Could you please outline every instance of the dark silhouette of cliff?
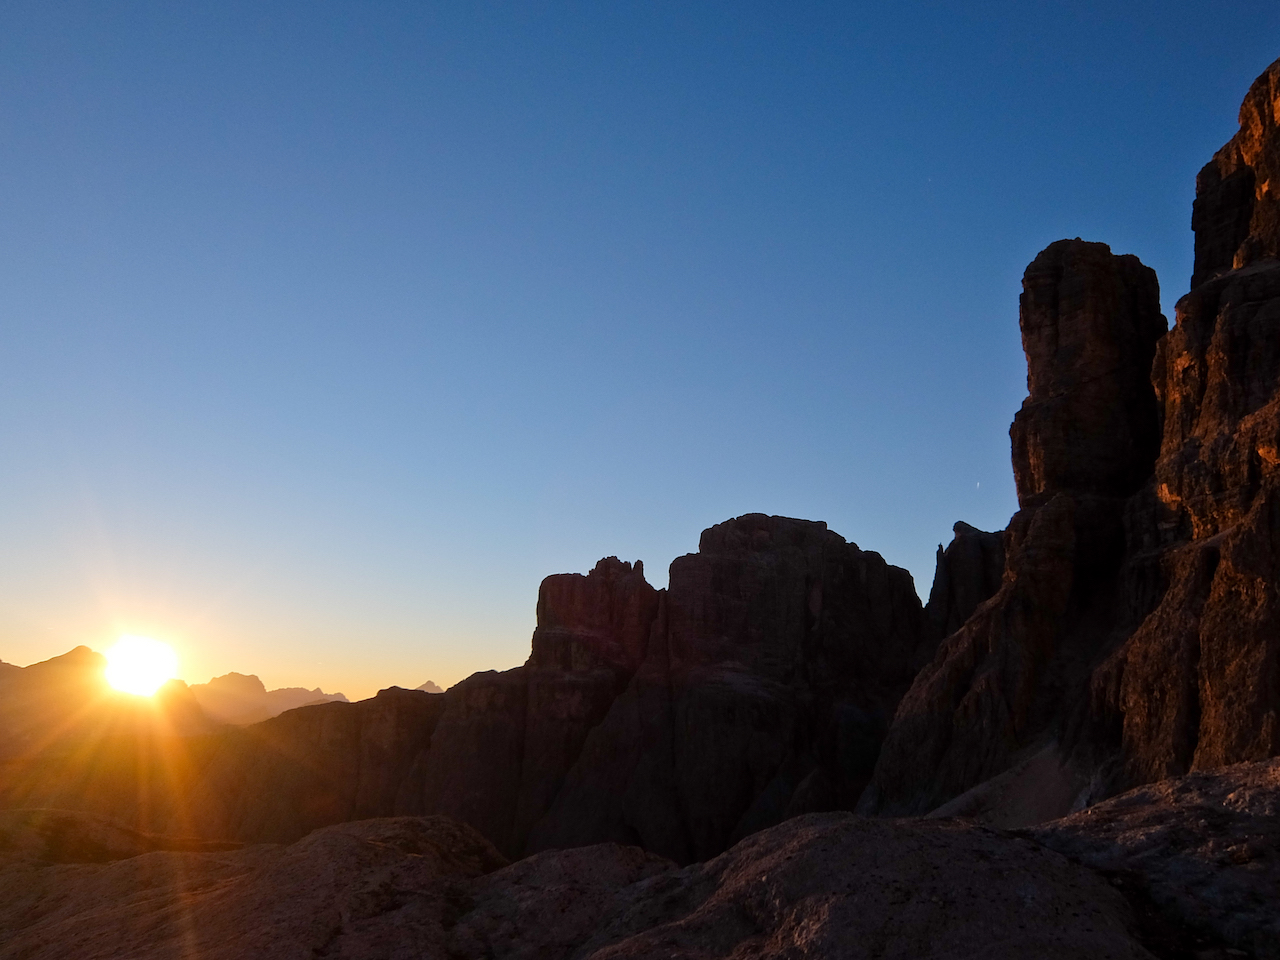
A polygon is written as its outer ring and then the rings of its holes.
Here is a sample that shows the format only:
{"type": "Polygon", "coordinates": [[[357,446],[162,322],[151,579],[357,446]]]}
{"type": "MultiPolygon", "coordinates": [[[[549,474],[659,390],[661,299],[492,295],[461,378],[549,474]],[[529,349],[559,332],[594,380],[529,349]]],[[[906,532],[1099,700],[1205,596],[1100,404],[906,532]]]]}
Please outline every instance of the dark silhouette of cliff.
{"type": "Polygon", "coordinates": [[[1280,261],[1280,216],[1270,183],[1280,164],[1280,65],[1278,60],[1252,86],[1241,109],[1241,130],[1199,174],[1192,221],[1197,243],[1193,289],[1178,302],[1175,327],[1164,333],[1154,275],[1131,257],[1114,257],[1102,245],[1063,240],[1047,248],[1026,271],[1021,317],[1030,393],[1011,430],[1020,508],[1006,535],[1006,561],[1001,591],[944,644],[901,703],[861,810],[882,813],[922,813],[940,804],[997,822],[1059,815],[1143,782],[1280,754],[1280,261]]]}
{"type": "Polygon", "coordinates": [[[105,750],[77,769],[71,736],[54,753],[34,751],[16,723],[0,803],[10,807],[43,798],[121,816],[138,828],[227,840],[290,842],[325,824],[378,816],[443,814],[470,825],[507,857],[610,841],[636,845],[679,862],[706,860],[750,835],[801,814],[854,809],[873,815],[951,814],[1014,828],[1062,816],[1144,783],[1280,754],[1280,248],[1270,182],[1280,158],[1280,66],[1274,65],[1249,89],[1237,134],[1197,180],[1195,277],[1168,330],[1154,271],[1100,243],[1062,239],[1044,249],[1026,269],[1018,318],[1028,365],[1028,395],[1009,432],[1020,508],[1003,532],[987,533],[958,522],[923,607],[908,574],[813,521],[749,514],[704,530],[697,552],[673,561],[666,591],[647,584],[642,566],[606,557],[588,575],[560,574],[542,581],[529,660],[512,671],[477,673],[440,694],[391,688],[364,702],[307,705],[243,729],[207,729],[201,715],[169,741],[163,764],[105,750]]]}

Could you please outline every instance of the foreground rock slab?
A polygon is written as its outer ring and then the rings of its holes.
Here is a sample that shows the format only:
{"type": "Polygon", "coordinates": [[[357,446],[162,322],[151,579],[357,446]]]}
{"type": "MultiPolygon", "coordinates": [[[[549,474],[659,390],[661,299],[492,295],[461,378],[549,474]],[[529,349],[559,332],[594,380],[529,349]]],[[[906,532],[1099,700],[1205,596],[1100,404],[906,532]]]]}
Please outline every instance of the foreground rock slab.
{"type": "Polygon", "coordinates": [[[835,812],[803,816],[753,836],[711,862],[660,872],[637,851],[596,882],[582,869],[565,870],[566,861],[618,861],[625,849],[613,845],[538,855],[475,882],[475,908],[460,920],[447,942],[457,957],[636,958],[648,957],[1055,958],[1151,956],[1134,937],[1126,900],[1097,875],[1034,843],[955,821],[877,821],[835,812]],[[619,890],[616,878],[636,880],[619,890]]]}
{"type": "Polygon", "coordinates": [[[54,848],[34,842],[21,817],[10,816],[0,866],[0,958],[239,958],[626,958],[651,957],[1146,958],[1124,896],[1098,874],[1032,841],[956,821],[873,821],[836,813],[807,815],[754,835],[711,862],[683,867],[634,847],[611,844],[540,854],[509,866],[475,830],[442,817],[372,820],[324,828],[288,846],[264,845],[201,853],[154,849],[138,854],[138,838],[60,815],[63,840],[83,834],[96,843],[64,842],[54,848]],[[108,862],[66,862],[88,854],[108,862]]]}
{"type": "Polygon", "coordinates": [[[1266,960],[1280,959],[1280,758],[1148,785],[1074,815],[1026,832],[1027,836],[1086,865],[1113,874],[1119,884],[1136,883],[1165,914],[1177,918],[1193,930],[1214,935],[1238,950],[1266,960]]]}
{"type": "Polygon", "coordinates": [[[368,820],[317,831],[290,846],[258,845],[217,852],[158,850],[103,863],[66,862],[79,854],[93,859],[127,853],[138,840],[127,831],[107,831],[98,822],[78,823],[76,814],[55,817],[62,840],[52,846],[31,841],[42,824],[23,824],[11,813],[0,831],[6,842],[0,858],[0,957],[39,960],[56,958],[153,960],[194,957],[209,960],[348,958],[444,958],[444,925],[450,916],[453,883],[496,869],[506,861],[472,829],[442,817],[368,820]]]}

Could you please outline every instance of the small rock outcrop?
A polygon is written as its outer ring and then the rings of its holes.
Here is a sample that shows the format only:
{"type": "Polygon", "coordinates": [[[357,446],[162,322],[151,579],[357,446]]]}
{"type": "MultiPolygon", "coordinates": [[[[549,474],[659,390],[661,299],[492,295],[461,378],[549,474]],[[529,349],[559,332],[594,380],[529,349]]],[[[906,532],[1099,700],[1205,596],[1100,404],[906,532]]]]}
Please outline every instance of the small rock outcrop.
{"type": "Polygon", "coordinates": [[[1280,813],[1280,759],[1242,764],[1144,786],[1071,816],[1027,831],[1026,836],[1112,878],[1117,885],[1150,899],[1166,916],[1176,918],[1188,931],[1217,938],[1237,953],[1266,960],[1280,960],[1280,813]]]}
{"type": "Polygon", "coordinates": [[[932,637],[939,640],[952,634],[964,624],[980,605],[996,593],[1001,585],[1005,562],[1003,531],[991,533],[980,530],[960,520],[953,527],[953,541],[945,549],[939,544],[934,578],[925,612],[927,627],[932,637]]]}

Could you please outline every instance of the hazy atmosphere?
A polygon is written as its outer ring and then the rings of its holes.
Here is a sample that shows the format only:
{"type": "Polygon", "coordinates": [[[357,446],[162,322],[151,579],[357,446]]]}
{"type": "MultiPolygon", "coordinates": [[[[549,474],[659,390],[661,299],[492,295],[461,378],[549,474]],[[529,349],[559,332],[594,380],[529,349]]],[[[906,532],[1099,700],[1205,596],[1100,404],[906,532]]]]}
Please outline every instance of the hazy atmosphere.
{"type": "Polygon", "coordinates": [[[1027,389],[1016,307],[1024,265],[1062,236],[1102,241],[1156,269],[1168,319],[1192,272],[1190,217],[1196,172],[1233,133],[1243,91],[1276,55],[1280,9],[1273,3],[712,4],[226,3],[19,3],[0,7],[0,661],[28,665],[84,643],[101,651],[123,632],[163,639],[179,652],[178,676],[194,684],[231,670],[356,697],[520,664],[528,654],[539,581],[550,573],[588,570],[604,555],[644,561],[648,582],[664,587],[671,559],[696,549],[701,529],[748,511],[814,519],[910,571],[922,596],[955,520],[1000,530],[1015,510],[1008,426],[1027,389]]]}

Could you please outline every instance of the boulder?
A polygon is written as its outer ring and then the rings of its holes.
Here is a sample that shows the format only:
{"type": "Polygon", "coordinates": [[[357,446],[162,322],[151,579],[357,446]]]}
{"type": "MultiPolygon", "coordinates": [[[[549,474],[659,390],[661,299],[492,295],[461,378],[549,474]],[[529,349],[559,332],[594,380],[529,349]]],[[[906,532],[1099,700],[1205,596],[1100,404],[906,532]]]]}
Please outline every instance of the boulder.
{"type": "Polygon", "coordinates": [[[1027,831],[1026,836],[1112,878],[1114,885],[1149,900],[1167,917],[1174,918],[1198,937],[1219,940],[1240,954],[1270,960],[1280,958],[1280,815],[1280,759],[1242,764],[1147,785],[1070,816],[1027,831]]]}

